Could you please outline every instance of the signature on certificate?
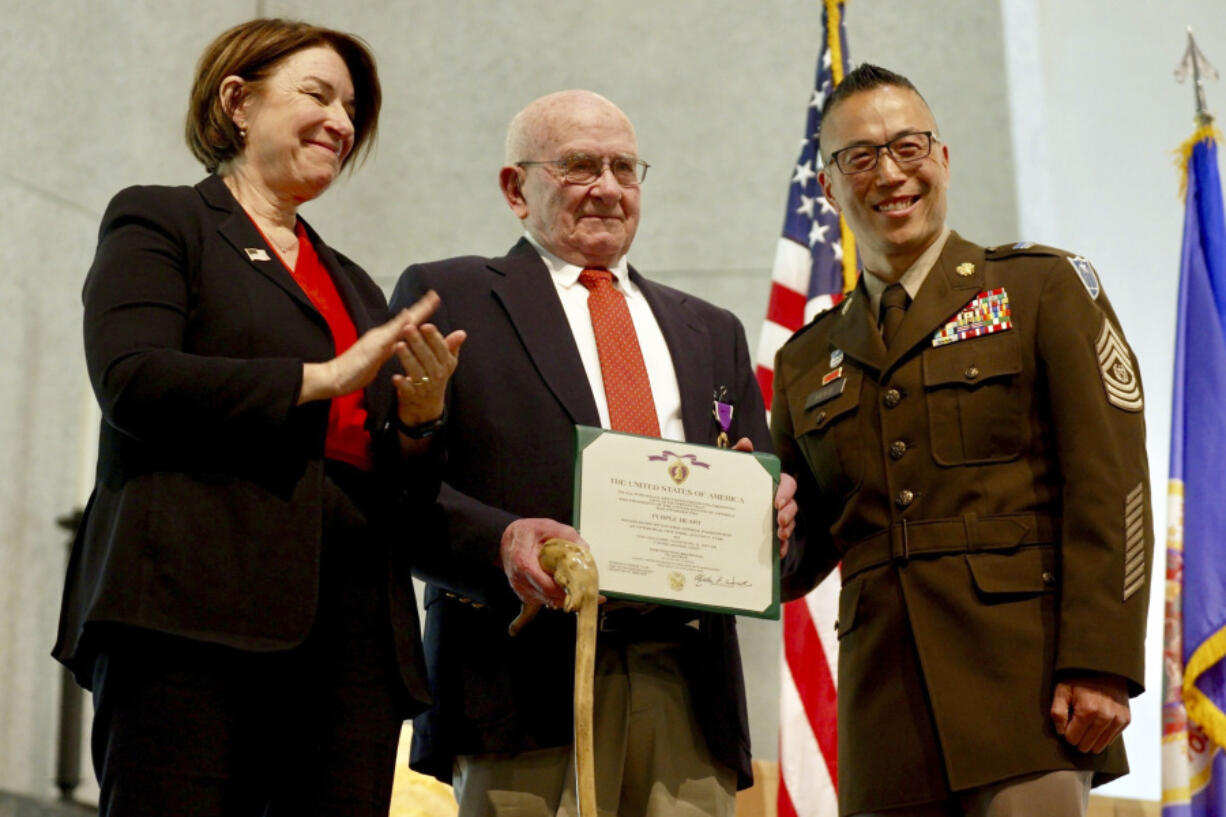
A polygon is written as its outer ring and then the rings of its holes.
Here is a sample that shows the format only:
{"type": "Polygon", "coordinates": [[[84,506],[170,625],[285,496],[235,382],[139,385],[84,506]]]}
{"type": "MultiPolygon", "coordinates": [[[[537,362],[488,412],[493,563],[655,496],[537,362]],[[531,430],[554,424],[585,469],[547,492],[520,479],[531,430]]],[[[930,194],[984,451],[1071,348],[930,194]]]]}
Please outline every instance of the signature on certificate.
{"type": "Polygon", "coordinates": [[[753,586],[752,580],[739,579],[733,576],[709,575],[701,572],[695,575],[694,582],[696,586],[711,585],[711,586],[735,588],[753,586]]]}

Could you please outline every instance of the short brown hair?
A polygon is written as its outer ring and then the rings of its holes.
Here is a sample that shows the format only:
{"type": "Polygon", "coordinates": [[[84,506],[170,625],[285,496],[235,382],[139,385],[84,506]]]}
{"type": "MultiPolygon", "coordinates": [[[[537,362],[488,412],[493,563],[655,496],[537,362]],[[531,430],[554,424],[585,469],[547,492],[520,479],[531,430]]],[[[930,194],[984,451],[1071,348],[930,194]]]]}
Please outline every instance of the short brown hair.
{"type": "Polygon", "coordinates": [[[381,89],[373,56],[365,42],[356,36],[303,22],[274,18],[264,18],[242,23],[221,34],[206,48],[197,64],[186,121],[186,140],[191,151],[210,173],[242,151],[240,132],[225,108],[218,91],[226,76],[237,75],[256,87],[271,75],[280,61],[303,49],[324,45],[335,50],[346,64],[355,88],[354,147],[342,163],[342,167],[361,153],[368,152],[374,142],[381,103],[381,89]]]}

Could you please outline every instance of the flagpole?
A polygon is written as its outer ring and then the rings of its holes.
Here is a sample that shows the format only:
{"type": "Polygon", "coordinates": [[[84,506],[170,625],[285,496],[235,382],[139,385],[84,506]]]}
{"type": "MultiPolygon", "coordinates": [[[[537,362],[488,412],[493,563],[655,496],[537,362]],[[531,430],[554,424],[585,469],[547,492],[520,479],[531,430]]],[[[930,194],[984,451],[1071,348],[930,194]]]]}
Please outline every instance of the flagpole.
{"type": "Polygon", "coordinates": [[[1184,83],[1190,71],[1192,75],[1196,114],[1196,121],[1198,128],[1210,125],[1214,118],[1208,113],[1204,90],[1204,82],[1202,70],[1215,80],[1219,77],[1218,73],[1196,44],[1191,26],[1187,26],[1188,43],[1180,64],[1175,71],[1177,82],[1184,83]]]}
{"type": "MultiPolygon", "coordinates": [[[[844,61],[842,50],[842,22],[839,0],[824,0],[827,17],[827,46],[832,58],[831,70],[833,79],[833,84],[836,88],[843,81],[844,61]]],[[[844,217],[839,215],[840,238],[843,250],[842,262],[843,278],[843,289],[846,293],[855,287],[858,274],[854,235],[844,217]]]]}

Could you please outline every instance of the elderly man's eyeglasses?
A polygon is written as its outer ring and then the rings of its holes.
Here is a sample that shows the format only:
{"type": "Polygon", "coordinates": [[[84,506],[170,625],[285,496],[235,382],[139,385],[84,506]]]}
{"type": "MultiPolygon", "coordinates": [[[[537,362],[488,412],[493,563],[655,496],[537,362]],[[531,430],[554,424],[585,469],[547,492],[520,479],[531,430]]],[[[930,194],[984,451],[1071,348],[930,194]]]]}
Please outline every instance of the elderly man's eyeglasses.
{"type": "Polygon", "coordinates": [[[620,156],[608,158],[579,153],[575,153],[556,160],[538,161],[520,161],[515,164],[520,167],[541,166],[551,166],[557,169],[561,178],[565,183],[577,185],[589,185],[595,183],[603,174],[607,166],[611,170],[615,180],[623,187],[636,186],[644,181],[650,164],[632,157],[620,156]]]}
{"type": "Polygon", "coordinates": [[[873,170],[877,167],[881,150],[887,150],[896,163],[905,164],[916,162],[930,156],[933,141],[940,141],[931,131],[906,133],[896,137],[887,143],[875,145],[853,145],[834,152],[831,156],[831,161],[846,175],[861,173],[873,170]]]}

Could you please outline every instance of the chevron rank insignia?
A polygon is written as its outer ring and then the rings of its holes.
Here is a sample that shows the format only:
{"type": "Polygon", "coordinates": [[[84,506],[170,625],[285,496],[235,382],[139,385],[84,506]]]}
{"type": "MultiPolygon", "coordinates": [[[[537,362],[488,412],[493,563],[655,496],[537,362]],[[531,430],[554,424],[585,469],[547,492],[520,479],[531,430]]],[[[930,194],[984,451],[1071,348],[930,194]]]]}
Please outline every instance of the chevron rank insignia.
{"type": "Polygon", "coordinates": [[[1068,259],[1070,263],[1079,276],[1091,298],[1096,300],[1101,291],[1101,288],[1094,268],[1090,262],[1085,258],[1081,256],[1075,256],[1068,259]]]}
{"type": "Polygon", "coordinates": [[[1134,369],[1130,352],[1109,320],[1104,316],[1102,327],[1096,341],[1096,349],[1100,371],[1106,392],[1108,401],[1119,409],[1130,412],[1140,412],[1143,407],[1143,400],[1139,382],[1134,369]]]}
{"type": "Polygon", "coordinates": [[[952,319],[932,335],[932,346],[936,347],[979,336],[1008,330],[1012,328],[1011,309],[1007,293],[1002,287],[998,289],[981,291],[952,319]]]}

